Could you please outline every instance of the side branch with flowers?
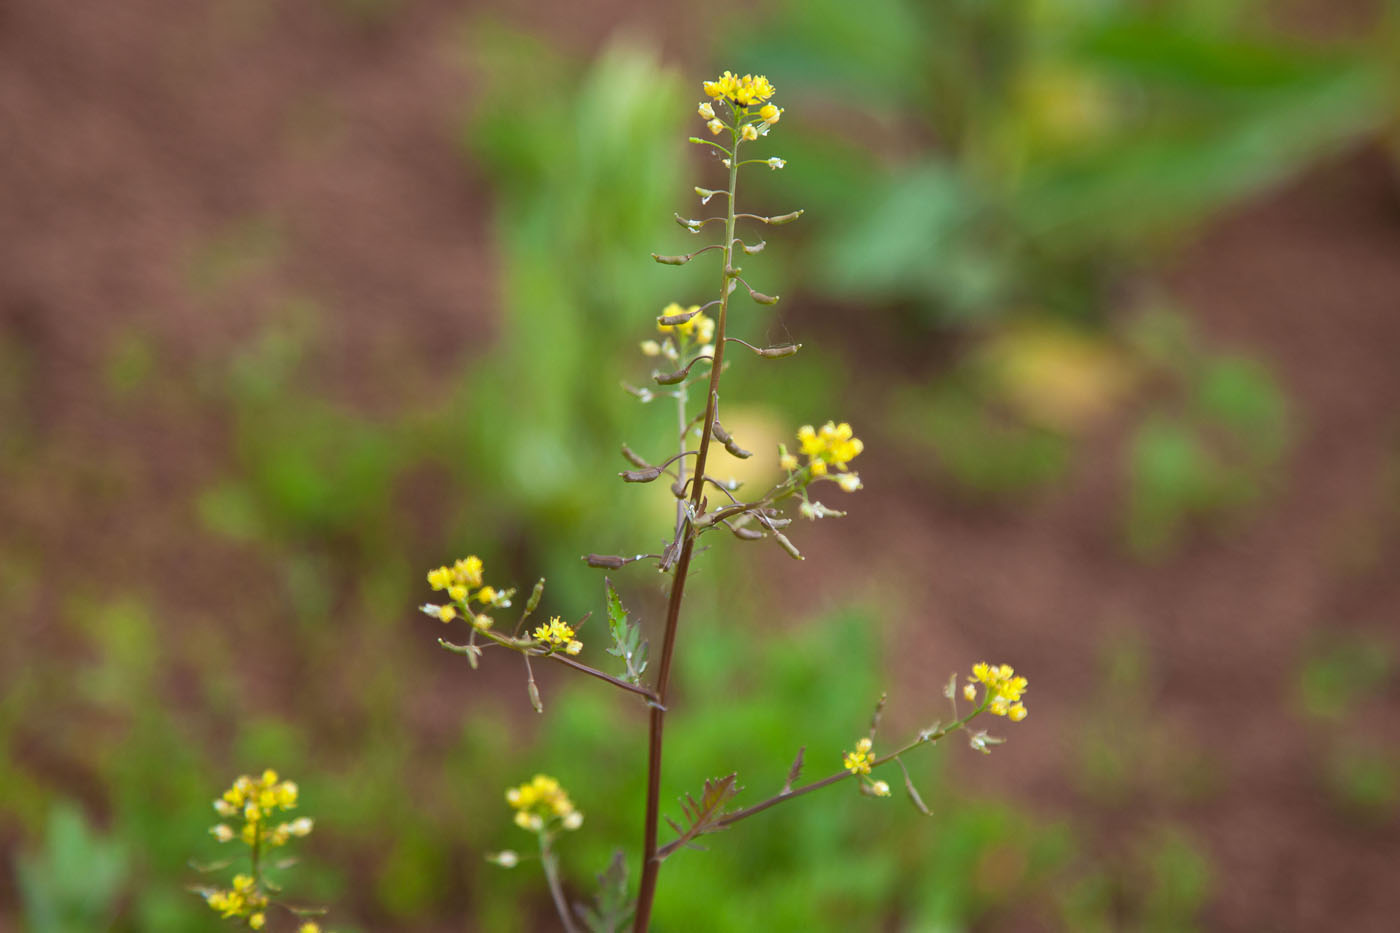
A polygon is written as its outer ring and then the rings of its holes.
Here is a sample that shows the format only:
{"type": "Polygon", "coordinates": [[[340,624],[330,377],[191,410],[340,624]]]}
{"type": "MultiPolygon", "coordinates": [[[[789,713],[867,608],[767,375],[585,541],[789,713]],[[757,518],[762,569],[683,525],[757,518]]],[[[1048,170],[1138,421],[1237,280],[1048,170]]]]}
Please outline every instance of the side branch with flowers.
{"type": "MultiPolygon", "coordinates": [[[[557,615],[531,628],[526,624],[542,601],[545,580],[538,581],[509,634],[504,633],[493,614],[511,607],[514,591],[486,584],[482,562],[473,555],[428,572],[427,583],[448,601],[423,605],[422,612],[444,623],[466,622],[466,641],[438,640],[445,649],[465,656],[474,669],[487,648],[498,647],[520,654],[526,672],[526,693],[536,712],[544,708],[531,662],[559,663],[639,697],[648,707],[648,765],[640,880],[633,900],[620,858],[604,873],[595,906],[570,908],[560,879],[556,843],[561,833],[578,829],[584,820],[556,778],[540,775],[506,793],[518,826],[536,836],[542,869],[565,931],[574,931],[581,917],[590,930],[648,930],[662,861],[698,838],[829,785],[853,778],[862,794],[890,797],[890,783],[874,776],[875,769],[893,762],[900,766],[911,801],[927,813],[900,756],[957,731],[967,732],[971,746],[985,752],[1001,740],[969,726],[983,712],[1018,722],[1027,715],[1022,699],[1028,684],[1008,666],[979,663],[961,691],[954,676],[946,691],[953,717],[926,728],[892,752],[880,756],[875,749],[880,707],[867,731],[841,759],[842,769],[821,780],[797,787],[805,756],[799,752],[780,791],[766,800],[736,810],[731,805],[741,792],[736,775],[704,781],[699,797],[685,796],[678,819],[667,819],[677,837],[662,845],[660,790],[671,675],[690,568],[700,539],[721,527],[743,542],[770,539],[796,560],[803,556],[786,532],[793,520],[784,509],[795,503],[797,517],[814,520],[845,515],[812,498],[823,482],[849,494],[861,489],[860,476],[850,468],[864,448],[848,422],[799,427],[793,452],[781,444],[776,454],[785,478],[759,495],[746,495],[737,485],[706,473],[715,442],[740,459],[751,456],[720,422],[720,387],[731,342],[764,360],[793,356],[801,345],[758,346],[731,334],[731,297],[741,288],[757,305],[774,305],[779,299],[751,286],[737,260],[759,254],[767,244],[737,235],[740,222],[776,226],[798,220],[801,210],[768,217],[736,210],[740,168],[753,164],[780,170],[787,163],[777,156],[741,157],[773,131],[785,112],[772,101],[776,90],[766,77],[726,73],[702,86],[707,99],[697,109],[712,138],[690,138],[713,154],[728,176],[724,189],[694,188],[703,205],[720,197],[724,213],[698,218],[675,217],[684,230],[699,236],[710,224],[723,224],[723,239],[682,255],[652,255],[662,265],[683,265],[712,252],[718,260],[718,296],[703,304],[667,306],[656,320],[657,335],[641,342],[641,353],[658,362],[650,377],[653,386],[623,386],[644,403],[670,398],[676,409],[676,432],[663,456],[653,461],[624,445],[621,452],[632,468],[618,474],[625,483],[651,483],[666,477],[677,504],[668,542],[660,552],[630,555],[591,554],[583,559],[592,567],[615,569],[646,560],[671,579],[653,680],[646,682],[649,646],[612,584],[605,580],[605,614],[619,671],[612,674],[578,660],[585,646],[580,634],[589,614],[571,622],[557,615]],[[958,694],[974,706],[964,714],[958,708],[958,694]]],[[[502,867],[513,867],[527,857],[508,849],[488,857],[502,867]]]]}

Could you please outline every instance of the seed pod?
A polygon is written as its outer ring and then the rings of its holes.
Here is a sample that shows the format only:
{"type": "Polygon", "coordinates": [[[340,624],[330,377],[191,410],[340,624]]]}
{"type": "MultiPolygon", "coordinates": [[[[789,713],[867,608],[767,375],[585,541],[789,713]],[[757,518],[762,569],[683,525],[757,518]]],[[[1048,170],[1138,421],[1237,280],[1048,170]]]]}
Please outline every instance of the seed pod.
{"type": "Polygon", "coordinates": [[[741,246],[745,253],[752,255],[759,253],[766,247],[766,241],[761,241],[757,244],[752,246],[746,244],[741,241],[741,246]]]}
{"type": "Polygon", "coordinates": [[[692,257],[688,255],[673,256],[651,253],[653,260],[660,264],[673,265],[679,266],[688,263],[692,257]]]}
{"type": "Polygon", "coordinates": [[[589,554],[584,556],[584,560],[587,565],[594,568],[607,569],[619,569],[627,564],[628,560],[622,556],[610,555],[589,554]]]}
{"type": "Polygon", "coordinates": [[[528,616],[537,608],[542,596],[545,585],[545,578],[540,578],[535,585],[529,598],[524,608],[524,614],[528,616]]]}
{"type": "Polygon", "coordinates": [[[658,317],[658,323],[665,326],[681,325],[686,323],[701,312],[699,308],[694,311],[686,311],[678,314],[670,315],[666,315],[658,317]]]}
{"type": "Polygon", "coordinates": [[[732,533],[738,538],[742,540],[758,540],[766,537],[763,533],[755,529],[749,528],[745,526],[731,526],[732,533]]]}
{"type": "Polygon", "coordinates": [[[648,483],[654,481],[662,474],[662,470],[658,467],[653,466],[643,469],[619,472],[619,476],[629,483],[648,483]]]}
{"type": "Polygon", "coordinates": [[[757,351],[759,356],[765,358],[781,358],[795,355],[802,346],[799,344],[791,344],[789,345],[763,348],[757,351]]]}
{"type": "Polygon", "coordinates": [[[688,374],[689,366],[688,367],[669,373],[663,373],[658,370],[654,370],[652,374],[652,379],[661,385],[673,385],[682,382],[688,374]]]}
{"type": "Polygon", "coordinates": [[[779,296],[772,296],[762,293],[750,288],[749,291],[751,297],[755,302],[766,305],[771,305],[776,304],[779,300],[779,296]]]}
{"type": "Polygon", "coordinates": [[[779,544],[789,555],[798,560],[805,559],[793,543],[783,534],[775,531],[773,535],[775,539],[779,544]]]}
{"type": "Polygon", "coordinates": [[[793,222],[799,218],[804,212],[804,210],[798,210],[786,214],[764,218],[764,222],[773,225],[781,225],[793,222]]]}
{"type": "Polygon", "coordinates": [[[531,704],[536,712],[542,714],[544,709],[540,693],[535,681],[532,676],[527,683],[527,689],[531,704]]]}

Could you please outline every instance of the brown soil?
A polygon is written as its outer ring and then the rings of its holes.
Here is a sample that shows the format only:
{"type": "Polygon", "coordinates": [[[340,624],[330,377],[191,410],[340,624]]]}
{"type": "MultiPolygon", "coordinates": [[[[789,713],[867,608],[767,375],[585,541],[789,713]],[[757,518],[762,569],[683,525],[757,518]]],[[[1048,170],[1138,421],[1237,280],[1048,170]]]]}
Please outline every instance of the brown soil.
{"type": "MultiPolygon", "coordinates": [[[[449,36],[463,24],[463,7],[440,0],[405,2],[382,24],[328,13],[333,5],[139,0],[97,6],[20,0],[0,8],[0,243],[0,339],[18,350],[29,379],[24,405],[1,430],[29,436],[39,461],[0,490],[0,554],[41,554],[43,567],[81,566],[111,586],[158,591],[161,605],[195,611],[217,596],[275,613],[274,598],[227,574],[246,554],[192,554],[188,498],[224,468],[224,426],[200,421],[187,384],[172,383],[156,405],[117,412],[103,402],[102,364],[112,340],[133,325],[153,334],[163,355],[199,364],[276,312],[273,296],[305,293],[333,312],[317,379],[369,411],[397,411],[445,385],[464,348],[487,340],[494,312],[489,189],[464,166],[451,137],[472,90],[449,36]],[[283,248],[229,293],[209,298],[190,271],[211,234],[267,217],[283,248]],[[422,379],[367,380],[405,357],[417,361],[422,379]]],[[[1113,855],[1120,828],[1171,817],[1197,831],[1216,867],[1212,930],[1394,929],[1400,891],[1390,880],[1400,856],[1400,827],[1361,824],[1338,813],[1318,785],[1322,737],[1297,714],[1292,695],[1310,635],[1320,630],[1366,630],[1394,639],[1400,595],[1394,477],[1400,416],[1400,221],[1392,165],[1376,152],[1343,157],[1208,229],[1169,272],[1171,288],[1215,343],[1261,356],[1276,369],[1297,408],[1298,438],[1285,486],[1253,519],[1222,535],[1205,536],[1159,567],[1124,560],[1111,524],[1121,495],[1120,436],[1102,436],[1081,454],[1073,480],[1051,497],[1010,512],[963,506],[872,442],[864,493],[841,538],[815,535],[799,592],[827,575],[875,579],[907,594],[907,609],[891,629],[899,696],[930,695],[962,658],[1006,658],[1034,674],[1034,716],[977,779],[1047,815],[1075,813],[1099,829],[1095,845],[1113,855]],[[1213,790],[1199,795],[1132,789],[1124,800],[1097,801],[1074,780],[1081,723],[1099,704],[1097,665],[1106,638],[1140,632],[1151,660],[1150,723],[1209,761],[1213,790]],[[879,489],[919,489],[916,506],[879,489]]],[[[618,22],[643,23],[673,58],[693,55],[702,6],[620,3],[546,4],[515,15],[581,51],[597,46],[618,22]]],[[[2,677],[44,653],[82,650],[50,621],[67,593],[45,585],[29,611],[8,623],[2,677]]],[[[1400,746],[1400,717],[1394,690],[1364,724],[1377,745],[1400,746]]],[[[60,764],[38,767],[83,800],[101,795],[60,764]]],[[[421,713],[430,720],[441,707],[425,698],[421,713]]],[[[876,404],[883,386],[861,389],[876,404]]]]}

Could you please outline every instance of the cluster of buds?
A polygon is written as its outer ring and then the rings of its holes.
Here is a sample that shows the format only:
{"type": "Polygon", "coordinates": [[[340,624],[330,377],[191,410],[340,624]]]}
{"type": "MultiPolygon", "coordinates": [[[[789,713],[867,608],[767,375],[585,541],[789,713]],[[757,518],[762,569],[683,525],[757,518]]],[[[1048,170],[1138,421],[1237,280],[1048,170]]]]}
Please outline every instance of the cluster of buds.
{"type": "Polygon", "coordinates": [[[578,655],[583,647],[582,642],[576,639],[574,628],[556,615],[546,623],[539,625],[533,630],[532,635],[540,645],[551,652],[560,650],[569,655],[578,655]]]}
{"type": "Polygon", "coordinates": [[[421,611],[446,623],[454,620],[460,615],[471,620],[473,627],[483,631],[491,628],[494,620],[484,610],[490,608],[509,608],[515,591],[511,589],[499,590],[483,582],[484,565],[476,555],[470,555],[453,563],[452,567],[442,566],[427,572],[427,581],[434,591],[446,591],[451,602],[445,605],[427,604],[420,607],[421,611]]]}
{"type": "MultiPolygon", "coordinates": [[[[711,133],[717,135],[726,129],[733,131],[743,140],[751,141],[766,133],[771,126],[780,120],[783,110],[769,101],[777,91],[764,75],[745,75],[740,77],[727,71],[716,80],[703,82],[703,92],[713,100],[700,103],[696,111],[706,124],[711,133]],[[717,104],[726,106],[734,123],[728,123],[716,108],[717,104]]],[[[770,167],[781,167],[781,160],[771,160],[770,167]]]]}
{"type": "Polygon", "coordinates": [[[269,769],[259,777],[244,775],[239,777],[221,797],[214,801],[214,808],[222,818],[239,820],[242,825],[237,831],[227,823],[219,823],[209,831],[220,842],[228,842],[237,838],[250,847],[283,846],[293,837],[304,837],[312,831],[313,821],[305,816],[286,822],[273,822],[276,812],[295,809],[298,798],[298,787],[293,781],[280,781],[277,772],[269,769]]]}
{"type": "Polygon", "coordinates": [[[1026,719],[1028,711],[1021,700],[1028,686],[1026,677],[1016,676],[1012,667],[1005,664],[995,665],[979,662],[973,666],[973,672],[963,690],[964,696],[970,702],[977,702],[977,684],[983,684],[983,707],[994,715],[1005,716],[1015,723],[1026,719]]]}
{"type": "Polygon", "coordinates": [[[828,477],[836,482],[844,492],[853,492],[862,488],[858,473],[848,471],[848,464],[864,450],[863,442],[853,435],[853,430],[848,423],[828,421],[819,430],[804,424],[797,433],[801,453],[808,461],[802,465],[797,455],[789,452],[785,445],[780,445],[780,466],[790,474],[803,473],[799,478],[807,481],[828,477]]]}
{"type": "Polygon", "coordinates": [[[873,740],[868,737],[862,737],[856,742],[855,750],[845,753],[843,760],[843,768],[860,777],[862,790],[869,795],[880,797],[890,797],[890,788],[887,782],[870,778],[871,771],[876,759],[873,750],[873,740]]]}
{"type": "Polygon", "coordinates": [[[532,780],[516,787],[508,789],[505,796],[508,803],[515,811],[514,822],[523,829],[533,832],[543,832],[556,824],[566,830],[576,830],[583,824],[583,814],[577,810],[566,792],[555,778],[542,774],[536,774],[532,780]]]}
{"type": "Polygon", "coordinates": [[[220,913],[223,919],[246,918],[247,927],[256,930],[263,928],[266,922],[266,910],[269,899],[262,891],[254,878],[246,874],[238,874],[232,880],[232,887],[226,890],[214,890],[205,894],[207,906],[220,913]]]}
{"type": "MultiPolygon", "coordinates": [[[[296,808],[299,794],[297,785],[289,780],[281,780],[277,772],[268,769],[260,776],[242,775],[212,804],[219,816],[240,825],[236,828],[228,822],[220,822],[209,831],[220,844],[239,840],[251,849],[252,873],[236,874],[229,888],[197,888],[209,907],[226,919],[240,918],[252,929],[261,929],[265,924],[269,898],[260,879],[260,861],[269,849],[285,845],[294,837],[305,837],[313,830],[313,821],[305,816],[286,821],[277,819],[278,814],[296,808]]],[[[299,927],[300,933],[319,933],[319,927],[312,921],[299,927]]]]}

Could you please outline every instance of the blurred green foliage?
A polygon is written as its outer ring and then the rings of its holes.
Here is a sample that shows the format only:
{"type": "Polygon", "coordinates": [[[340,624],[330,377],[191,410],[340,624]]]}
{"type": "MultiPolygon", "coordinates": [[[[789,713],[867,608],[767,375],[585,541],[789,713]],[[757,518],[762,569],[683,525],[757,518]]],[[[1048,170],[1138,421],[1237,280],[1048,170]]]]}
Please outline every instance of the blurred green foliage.
{"type": "Polygon", "coordinates": [[[1269,35],[1260,5],[1249,0],[1145,5],[1127,0],[1019,0],[1015,2],[880,0],[854,5],[833,0],[782,3],[764,26],[746,32],[734,50],[738,60],[778,75],[805,127],[832,127],[783,136],[791,168],[779,183],[812,210],[818,232],[811,245],[819,289],[862,301],[912,301],[930,322],[981,319],[1031,305],[1073,318],[1099,319],[1107,309],[1105,288],[1177,234],[1214,210],[1285,179],[1319,156],[1378,127],[1389,107],[1382,58],[1365,45],[1324,49],[1269,35]]]}
{"type": "Polygon", "coordinates": [[[128,875],[128,854],[120,841],[103,838],[88,825],[81,810],[70,803],[60,803],[51,808],[41,852],[19,858],[16,866],[27,928],[34,933],[82,933],[107,927],[115,911],[115,902],[128,875]]]}

